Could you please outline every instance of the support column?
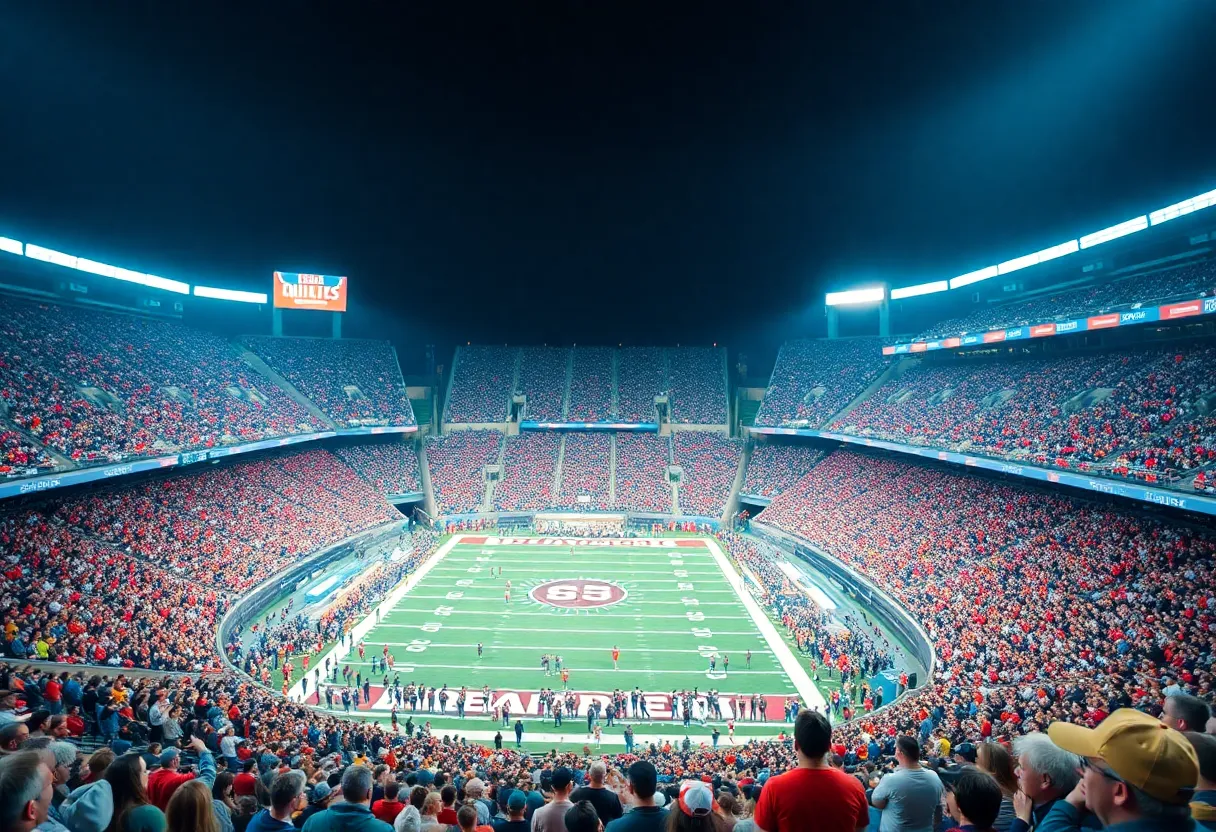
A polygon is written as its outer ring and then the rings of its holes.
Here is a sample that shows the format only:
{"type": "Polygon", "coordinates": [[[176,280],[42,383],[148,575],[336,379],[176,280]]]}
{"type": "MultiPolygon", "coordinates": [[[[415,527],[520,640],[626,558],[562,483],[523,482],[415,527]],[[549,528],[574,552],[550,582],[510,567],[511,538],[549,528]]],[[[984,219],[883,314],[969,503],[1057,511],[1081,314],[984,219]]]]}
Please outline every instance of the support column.
{"type": "Polygon", "coordinates": [[[281,337],[283,328],[282,311],[279,307],[272,307],[272,334],[276,337],[281,337]]]}
{"type": "Polygon", "coordinates": [[[879,335],[885,338],[890,336],[890,317],[889,300],[884,297],[879,306],[879,335]]]}
{"type": "Polygon", "coordinates": [[[332,315],[332,335],[333,339],[341,339],[342,335],[342,313],[334,312],[332,315]]]}
{"type": "Polygon", "coordinates": [[[834,339],[840,336],[838,334],[839,324],[837,307],[833,306],[826,307],[827,313],[828,339],[834,339]]]}

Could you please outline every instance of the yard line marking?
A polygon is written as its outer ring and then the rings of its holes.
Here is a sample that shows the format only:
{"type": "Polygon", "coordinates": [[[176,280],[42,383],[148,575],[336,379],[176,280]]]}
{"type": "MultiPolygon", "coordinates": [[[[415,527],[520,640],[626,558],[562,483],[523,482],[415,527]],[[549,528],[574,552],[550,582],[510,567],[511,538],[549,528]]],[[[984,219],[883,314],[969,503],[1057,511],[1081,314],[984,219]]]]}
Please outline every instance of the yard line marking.
{"type": "MultiPolygon", "coordinates": [[[[601,647],[571,646],[555,646],[547,642],[543,649],[551,653],[560,653],[576,651],[585,652],[598,652],[609,653],[611,648],[601,647]]],[[[699,649],[695,647],[682,649],[635,647],[628,647],[627,653],[700,653],[699,649]]],[[[427,645],[427,649],[438,648],[465,648],[473,650],[477,647],[476,643],[463,644],[457,643],[432,643],[427,645]]],[[[496,650],[526,650],[535,652],[542,648],[535,645],[499,645],[492,648],[496,650]]],[[[408,646],[413,642],[386,641],[372,639],[375,644],[387,644],[391,647],[396,646],[408,646]]],[[[751,650],[753,655],[766,654],[771,654],[772,650],[762,649],[751,650]]]]}
{"type": "MultiPolygon", "coordinates": [[[[552,628],[526,628],[494,627],[495,632],[544,633],[553,633],[552,628]]],[[[688,630],[678,630],[674,631],[646,629],[644,634],[657,636],[668,635],[678,635],[692,639],[693,637],[688,630]]],[[[714,637],[719,635],[728,636],[759,636],[759,630],[754,629],[749,631],[721,631],[715,630],[714,637]]],[[[443,623],[442,631],[455,630],[469,630],[483,632],[487,629],[483,626],[454,625],[443,623]]],[[[412,624],[383,622],[377,625],[377,629],[383,627],[413,629],[421,629],[422,624],[412,624]]],[[[377,640],[368,638],[369,643],[377,640]]]]}
{"type": "MultiPolygon", "coordinates": [[[[456,669],[467,670],[471,669],[470,664],[423,664],[402,660],[401,664],[414,668],[411,674],[417,676],[417,671],[429,669],[456,669]]],[[[707,670],[703,667],[696,669],[656,669],[648,671],[634,671],[634,673],[649,673],[654,675],[671,674],[692,674],[704,677],[707,670]]],[[[599,673],[613,674],[619,678],[621,673],[613,668],[595,668],[572,666],[564,662],[562,666],[580,674],[599,673]]],[[[513,666],[495,665],[492,669],[496,671],[525,671],[544,674],[539,665],[513,666]]],[[[727,676],[740,675],[785,675],[784,670],[749,670],[741,668],[731,672],[727,676]]],[[[371,662],[345,661],[341,664],[354,667],[371,666],[371,662]]],[[[394,672],[394,668],[389,667],[389,673],[394,672]]]]}
{"type": "MultiPolygon", "coordinates": [[[[588,616],[588,620],[596,620],[608,618],[623,619],[676,619],[689,620],[685,614],[637,614],[627,613],[618,615],[607,613],[593,613],[588,616]]],[[[513,609],[505,608],[498,614],[509,614],[513,616],[552,617],[560,618],[565,617],[561,613],[544,611],[538,612],[518,611],[513,609]]],[[[447,615],[491,615],[496,612],[492,610],[461,610],[455,607],[447,615]]],[[[435,614],[433,609],[411,608],[396,607],[392,612],[403,612],[435,614]]],[[[723,616],[705,616],[705,620],[728,620],[723,616]]]]}

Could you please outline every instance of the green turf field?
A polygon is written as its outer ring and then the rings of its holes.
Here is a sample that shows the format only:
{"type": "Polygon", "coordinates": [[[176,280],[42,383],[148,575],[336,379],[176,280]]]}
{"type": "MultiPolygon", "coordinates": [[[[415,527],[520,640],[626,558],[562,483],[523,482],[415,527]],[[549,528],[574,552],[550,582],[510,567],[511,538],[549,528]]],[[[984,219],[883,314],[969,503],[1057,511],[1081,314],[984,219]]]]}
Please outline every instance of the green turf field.
{"type": "MultiPolygon", "coordinates": [[[[414,722],[431,719],[437,733],[451,726],[465,733],[493,731],[479,694],[483,684],[492,688],[492,704],[505,703],[537,733],[551,731],[551,720],[543,720],[533,699],[539,688],[564,688],[556,669],[548,677],[541,667],[541,654],[560,655],[569,673],[568,688],[578,693],[580,718],[592,696],[639,687],[650,697],[650,719],[634,723],[647,734],[683,736],[683,721],[672,724],[667,695],[674,690],[718,690],[728,704],[739,694],[768,696],[767,726],[738,721],[738,736],[772,736],[782,720],[782,699],[812,690],[808,700],[818,697],[783,639],[753,600],[740,597],[741,578],[706,538],[662,539],[615,546],[587,540],[577,546],[513,542],[481,534],[454,537],[411,578],[404,593],[354,632],[366,648],[363,661],[353,648],[340,661],[368,679],[373,655],[380,656],[386,644],[395,663],[388,677],[452,689],[468,686],[471,694],[464,721],[455,717],[454,694],[445,716],[420,710],[414,722]],[[612,647],[620,648],[618,667],[613,667],[612,647]],[[507,581],[511,583],[510,602],[505,597],[507,581]]],[[[360,715],[383,718],[391,704],[382,689],[384,673],[375,673],[371,703],[357,710],[360,715]]],[[[619,742],[618,727],[605,731],[605,743],[619,742]]],[[[411,713],[408,701],[399,713],[402,721],[411,713]]],[[[566,718],[572,729],[579,729],[579,719],[566,718]]],[[[721,725],[735,706],[727,704],[721,725]]],[[[693,726],[701,735],[712,729],[693,726]]]]}

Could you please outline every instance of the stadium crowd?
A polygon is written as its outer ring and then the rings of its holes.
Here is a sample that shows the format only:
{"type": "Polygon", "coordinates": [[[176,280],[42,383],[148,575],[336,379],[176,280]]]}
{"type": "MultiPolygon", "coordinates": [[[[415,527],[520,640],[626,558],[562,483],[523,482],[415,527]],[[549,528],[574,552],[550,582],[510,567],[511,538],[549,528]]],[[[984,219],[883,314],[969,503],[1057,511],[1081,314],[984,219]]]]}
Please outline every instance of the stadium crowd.
{"type": "Polygon", "coordinates": [[[425,447],[432,487],[438,512],[443,514],[477,511],[482,503],[485,491],[483,470],[486,465],[496,464],[504,439],[503,433],[495,430],[475,430],[471,431],[454,431],[448,435],[427,437],[425,447]]]}
{"type": "Polygon", "coordinates": [[[0,323],[0,395],[5,405],[5,418],[77,464],[100,463],[180,449],[201,448],[323,429],[322,422],[235,356],[225,340],[175,322],[57,306],[12,301],[0,323]]]}
{"type": "Polygon", "coordinates": [[[860,394],[887,368],[888,361],[881,356],[881,341],[875,338],[853,338],[834,340],[799,340],[786,342],[780,350],[765,397],[757,414],[755,424],[759,426],[780,426],[792,424],[808,428],[819,428],[860,394]]]}
{"type": "Polygon", "coordinates": [[[666,479],[666,470],[670,463],[670,442],[668,438],[651,434],[629,433],[623,432],[616,435],[616,485],[617,507],[624,509],[670,513],[672,504],[671,487],[666,479]]]}
{"type": "Polygon", "coordinates": [[[571,421],[609,421],[615,417],[615,404],[613,400],[613,367],[615,350],[605,347],[577,347],[573,348],[573,363],[570,383],[567,419],[571,421]]]}
{"type": "Polygon", "coordinates": [[[844,432],[904,442],[959,449],[1062,467],[1100,468],[1116,474],[1136,473],[1153,482],[1216,462],[1216,421],[1208,413],[1208,399],[1216,388],[1216,348],[1197,346],[1186,349],[1163,347],[1105,353],[997,360],[969,359],[924,364],[891,379],[850,412],[830,425],[844,432]]]}
{"type": "Polygon", "coordinates": [[[727,381],[723,349],[713,348],[675,347],[667,350],[669,365],[671,422],[682,424],[702,424],[725,425],[727,421],[727,381]]]}
{"type": "MultiPolygon", "coordinates": [[[[0,426],[0,479],[29,476],[54,470],[57,466],[57,462],[44,447],[28,439],[16,430],[0,426]]],[[[0,355],[0,364],[6,360],[0,355]]],[[[0,366],[0,377],[4,367],[0,366]]]]}
{"type": "Polygon", "coordinates": [[[353,470],[372,486],[379,494],[402,494],[421,491],[416,443],[393,440],[381,442],[369,442],[352,445],[338,449],[334,452],[353,470]]]}
{"type": "Polygon", "coordinates": [[[526,419],[540,421],[559,421],[563,419],[568,367],[571,351],[567,348],[537,347],[524,347],[521,351],[518,390],[527,396],[526,419]]]}
{"type": "Polygon", "coordinates": [[[598,510],[608,510],[612,507],[610,488],[612,445],[613,437],[607,433],[567,433],[564,439],[560,492],[557,502],[564,507],[598,510]],[[579,502],[579,496],[589,497],[589,502],[579,502]]]}
{"type": "Polygon", "coordinates": [[[915,726],[923,741],[938,730],[955,739],[1005,739],[1061,719],[1094,725],[1117,707],[1150,708],[1175,686],[1210,697],[1213,689],[1211,608],[1216,599],[1216,580],[1210,566],[1216,551],[1216,538],[1205,532],[1099,506],[916,465],[846,452],[835,452],[774,500],[761,517],[762,522],[806,539],[868,577],[921,619],[940,661],[935,679],[910,699],[844,730],[848,739],[915,726]]]}
{"type": "Polygon", "coordinates": [[[387,341],[316,338],[247,337],[244,343],[312,402],[341,428],[372,425],[409,426],[416,424],[394,349],[387,341]]]}
{"type": "Polygon", "coordinates": [[[976,310],[966,315],[942,320],[922,332],[916,340],[930,339],[1022,325],[1028,325],[1095,315],[1118,308],[1161,303],[1174,298],[1185,299],[1212,295],[1216,290],[1216,263],[1202,262],[1159,271],[1152,271],[1114,281],[1100,281],[1095,285],[976,310]]]}
{"type": "Polygon", "coordinates": [[[668,377],[665,354],[662,349],[651,347],[623,347],[618,352],[618,413],[622,422],[656,422],[654,397],[668,390],[668,377]]]}
{"type": "Polygon", "coordinates": [[[791,486],[825,456],[823,451],[808,446],[780,444],[769,442],[758,442],[752,447],[742,493],[767,497],[775,497],[791,486]]]}
{"type": "Polygon", "coordinates": [[[722,514],[734,483],[742,451],[741,441],[716,432],[706,431],[679,431],[674,434],[672,443],[675,464],[681,466],[683,472],[679,489],[680,510],[687,515],[717,517],[722,514]]]}
{"type": "Polygon", "coordinates": [[[555,504],[553,488],[562,435],[551,432],[526,432],[505,438],[505,449],[502,478],[496,486],[494,498],[498,509],[528,511],[549,508],[555,504]]]}
{"type": "Polygon", "coordinates": [[[466,346],[459,349],[454,365],[446,407],[445,421],[456,423],[495,423],[507,420],[509,399],[520,354],[518,348],[487,346],[466,346]]]}

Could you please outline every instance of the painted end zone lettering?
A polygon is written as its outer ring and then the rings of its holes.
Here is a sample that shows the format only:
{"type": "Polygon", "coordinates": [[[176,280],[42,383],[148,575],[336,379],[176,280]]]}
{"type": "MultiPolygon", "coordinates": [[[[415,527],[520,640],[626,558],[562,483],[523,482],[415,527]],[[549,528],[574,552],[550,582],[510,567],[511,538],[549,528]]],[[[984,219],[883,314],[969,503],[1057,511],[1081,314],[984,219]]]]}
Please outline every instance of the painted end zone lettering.
{"type": "Polygon", "coordinates": [[[599,538],[503,537],[483,536],[466,536],[459,537],[458,542],[465,545],[514,546],[527,545],[531,546],[588,547],[676,548],[705,548],[705,543],[697,539],[599,538]]]}
{"type": "MultiPolygon", "coordinates": [[[[468,689],[465,708],[466,714],[487,714],[506,705],[512,717],[520,716],[542,717],[539,694],[532,691],[492,690],[488,709],[481,690],[468,689]]],[[[370,701],[359,704],[357,711],[390,713],[394,700],[392,689],[376,685],[370,685],[370,701]]],[[[650,717],[656,719],[671,719],[671,693],[645,693],[644,697],[650,717]]],[[[598,702],[604,707],[611,702],[611,692],[575,692],[577,713],[583,714],[591,703],[598,702]]],[[[766,717],[773,721],[781,721],[785,703],[792,695],[769,694],[764,696],[766,717]]],[[[311,691],[303,702],[315,706],[324,706],[324,689],[332,689],[335,697],[335,711],[341,711],[340,695],[342,686],[322,683],[322,693],[311,691]]],[[[724,719],[737,718],[736,707],[737,694],[719,694],[719,702],[724,719]]],[[[406,699],[403,707],[398,709],[399,720],[403,723],[406,717],[412,715],[423,718],[434,714],[421,707],[416,711],[411,710],[406,699]]],[[[449,689],[450,697],[442,714],[457,715],[456,690],[449,689]]],[[[702,695],[697,698],[702,712],[706,706],[706,698],[702,695]]],[[[750,703],[751,694],[742,694],[750,703]]],[[[569,717],[575,725],[578,719],[569,717]]],[[[440,712],[437,701],[436,712],[440,712]]]]}

